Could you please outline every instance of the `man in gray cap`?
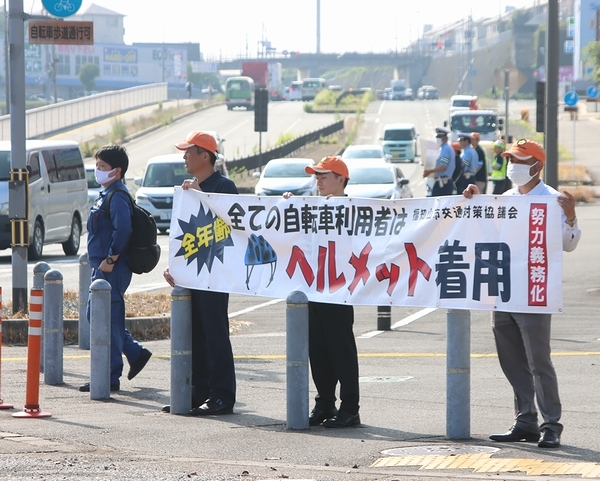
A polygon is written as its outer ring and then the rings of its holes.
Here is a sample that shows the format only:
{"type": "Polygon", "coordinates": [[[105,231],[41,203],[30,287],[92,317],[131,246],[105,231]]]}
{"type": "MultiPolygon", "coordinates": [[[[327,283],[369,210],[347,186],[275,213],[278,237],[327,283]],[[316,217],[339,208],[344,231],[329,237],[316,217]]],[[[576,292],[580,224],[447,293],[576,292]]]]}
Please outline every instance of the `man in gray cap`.
{"type": "Polygon", "coordinates": [[[424,178],[432,174],[434,175],[435,184],[432,189],[432,196],[444,196],[453,194],[455,187],[452,177],[455,167],[455,154],[453,149],[448,142],[449,129],[442,127],[435,127],[436,139],[440,148],[434,169],[426,169],[422,172],[424,178]]]}

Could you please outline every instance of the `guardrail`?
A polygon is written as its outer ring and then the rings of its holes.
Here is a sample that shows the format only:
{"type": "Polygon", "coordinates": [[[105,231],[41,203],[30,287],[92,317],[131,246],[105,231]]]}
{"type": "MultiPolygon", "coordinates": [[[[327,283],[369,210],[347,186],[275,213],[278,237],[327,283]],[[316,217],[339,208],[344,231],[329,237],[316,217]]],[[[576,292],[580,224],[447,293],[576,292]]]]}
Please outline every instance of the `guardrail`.
{"type": "MultiPolygon", "coordinates": [[[[145,85],[116,91],[111,91],[40,107],[26,111],[26,139],[32,139],[37,138],[72,127],[110,116],[136,108],[167,100],[167,83],[145,85]]],[[[10,140],[10,115],[0,116],[0,139],[5,140],[10,140]]]]}
{"type": "Polygon", "coordinates": [[[227,161],[227,167],[229,171],[235,168],[246,168],[246,170],[251,170],[259,168],[266,164],[270,160],[277,158],[282,158],[287,156],[309,143],[318,141],[321,136],[327,136],[344,129],[344,121],[340,120],[321,129],[319,129],[298,137],[278,147],[262,153],[227,161]]]}

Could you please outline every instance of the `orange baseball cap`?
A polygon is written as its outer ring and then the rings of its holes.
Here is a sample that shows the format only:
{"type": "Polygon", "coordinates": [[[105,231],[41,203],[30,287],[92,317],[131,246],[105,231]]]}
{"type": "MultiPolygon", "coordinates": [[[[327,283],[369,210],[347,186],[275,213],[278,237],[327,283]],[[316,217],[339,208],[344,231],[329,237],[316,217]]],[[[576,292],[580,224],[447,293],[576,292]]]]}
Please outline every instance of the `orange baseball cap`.
{"type": "Polygon", "coordinates": [[[188,134],[185,141],[174,145],[178,150],[186,150],[192,146],[196,146],[204,149],[212,153],[217,154],[218,150],[217,143],[213,135],[206,133],[198,131],[193,131],[188,134]]]}
{"type": "Polygon", "coordinates": [[[323,173],[333,172],[334,173],[342,176],[347,179],[350,179],[348,170],[347,166],[342,159],[338,156],[327,156],[322,159],[319,163],[314,166],[306,166],[305,171],[310,174],[323,173]]]}
{"type": "Polygon", "coordinates": [[[480,140],[481,138],[480,134],[477,132],[473,132],[469,135],[471,135],[471,138],[476,138],[474,139],[480,140]]]}
{"type": "Polygon", "coordinates": [[[462,150],[460,145],[459,142],[452,142],[451,144],[453,148],[456,152],[460,152],[462,150]]]}
{"type": "Polygon", "coordinates": [[[512,144],[511,148],[507,151],[500,154],[504,157],[512,156],[520,160],[524,160],[530,157],[534,158],[538,161],[544,163],[546,159],[546,155],[542,146],[537,142],[527,139],[521,139],[512,144]]]}

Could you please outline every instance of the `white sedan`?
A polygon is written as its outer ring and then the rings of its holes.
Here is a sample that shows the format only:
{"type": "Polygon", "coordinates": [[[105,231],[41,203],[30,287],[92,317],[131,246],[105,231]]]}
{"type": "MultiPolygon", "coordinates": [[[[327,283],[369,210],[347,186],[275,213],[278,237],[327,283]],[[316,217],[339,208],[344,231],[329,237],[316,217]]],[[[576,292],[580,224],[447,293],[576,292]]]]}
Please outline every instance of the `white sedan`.
{"type": "Polygon", "coordinates": [[[365,162],[354,161],[346,163],[348,166],[350,179],[345,189],[345,193],[351,197],[374,198],[390,199],[411,198],[413,197],[409,179],[405,177],[402,171],[398,165],[382,162],[379,163],[370,161],[365,162]]]}

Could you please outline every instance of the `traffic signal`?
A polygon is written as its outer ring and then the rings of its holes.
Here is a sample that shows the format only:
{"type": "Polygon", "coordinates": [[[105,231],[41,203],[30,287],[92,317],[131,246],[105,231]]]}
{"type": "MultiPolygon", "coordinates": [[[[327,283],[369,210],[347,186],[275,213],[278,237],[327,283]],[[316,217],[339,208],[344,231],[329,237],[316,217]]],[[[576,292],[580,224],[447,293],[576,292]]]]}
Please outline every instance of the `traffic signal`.
{"type": "Polygon", "coordinates": [[[254,111],[255,113],[254,118],[255,122],[254,131],[257,132],[268,132],[268,107],[269,93],[267,89],[261,88],[255,90],[255,107],[254,111]]]}
{"type": "Polygon", "coordinates": [[[536,132],[544,133],[545,131],[545,82],[538,81],[536,84],[536,132]]]}

